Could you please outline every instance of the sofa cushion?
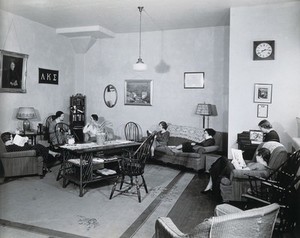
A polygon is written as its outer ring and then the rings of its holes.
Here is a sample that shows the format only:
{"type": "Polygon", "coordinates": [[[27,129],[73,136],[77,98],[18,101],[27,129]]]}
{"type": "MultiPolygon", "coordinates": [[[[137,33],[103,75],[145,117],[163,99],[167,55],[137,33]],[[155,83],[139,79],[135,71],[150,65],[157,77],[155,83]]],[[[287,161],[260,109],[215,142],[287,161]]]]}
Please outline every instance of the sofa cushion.
{"type": "MultiPolygon", "coordinates": [[[[204,131],[202,128],[192,127],[188,126],[174,125],[170,124],[168,127],[168,131],[170,132],[170,137],[175,137],[184,138],[188,140],[186,141],[193,142],[198,142],[200,143],[203,137],[204,131]]],[[[179,143],[180,144],[183,142],[179,143]]]]}

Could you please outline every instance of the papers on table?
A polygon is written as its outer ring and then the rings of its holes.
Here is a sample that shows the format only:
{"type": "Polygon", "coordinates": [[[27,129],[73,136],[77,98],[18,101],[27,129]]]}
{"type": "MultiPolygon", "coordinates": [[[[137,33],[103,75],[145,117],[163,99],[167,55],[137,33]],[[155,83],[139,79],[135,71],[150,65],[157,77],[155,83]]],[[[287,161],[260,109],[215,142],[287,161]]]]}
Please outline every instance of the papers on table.
{"type": "Polygon", "coordinates": [[[114,140],[112,141],[107,141],[102,145],[100,145],[94,142],[78,144],[66,144],[59,147],[63,148],[73,150],[90,149],[95,148],[102,146],[104,147],[110,145],[116,145],[132,143],[132,141],[122,140],[114,140]]]}
{"type": "Polygon", "coordinates": [[[97,172],[99,174],[108,176],[106,175],[112,175],[116,174],[116,171],[114,170],[109,169],[105,168],[103,169],[98,169],[97,172]]]}

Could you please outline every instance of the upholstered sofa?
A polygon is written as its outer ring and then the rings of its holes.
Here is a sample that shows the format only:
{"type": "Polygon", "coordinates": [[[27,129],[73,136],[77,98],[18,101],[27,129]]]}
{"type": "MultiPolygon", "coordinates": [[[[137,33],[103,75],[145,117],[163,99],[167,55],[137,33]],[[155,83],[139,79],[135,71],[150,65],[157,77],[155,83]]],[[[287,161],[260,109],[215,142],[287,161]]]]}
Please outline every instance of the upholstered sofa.
{"type": "Polygon", "coordinates": [[[197,171],[205,169],[206,155],[211,153],[222,154],[223,150],[224,133],[216,132],[216,135],[214,136],[216,143],[214,146],[203,147],[195,145],[194,148],[195,152],[184,152],[175,148],[177,146],[185,142],[200,142],[203,137],[204,129],[200,128],[186,126],[176,125],[168,125],[168,130],[170,133],[170,138],[168,142],[168,146],[156,147],[154,154],[154,159],[162,162],[177,165],[183,166],[197,171]]]}
{"type": "MultiPolygon", "coordinates": [[[[220,188],[223,201],[227,202],[230,201],[243,201],[242,194],[247,193],[247,191],[250,186],[249,179],[248,175],[262,177],[266,178],[270,173],[265,170],[237,170],[235,169],[231,172],[230,179],[224,177],[221,180],[220,188]]],[[[275,142],[266,142],[262,143],[258,146],[256,151],[262,147],[270,149],[271,154],[268,166],[273,170],[277,169],[282,163],[286,161],[287,157],[287,152],[285,148],[281,143],[275,142]]],[[[255,160],[255,153],[252,160],[255,160]]]]}
{"type": "Polygon", "coordinates": [[[1,162],[0,169],[0,182],[2,181],[3,183],[4,178],[9,177],[17,176],[32,175],[38,175],[42,176],[43,174],[43,159],[41,156],[37,156],[35,150],[22,151],[12,152],[8,152],[6,151],[6,147],[4,143],[0,137],[0,164],[1,162]]]}

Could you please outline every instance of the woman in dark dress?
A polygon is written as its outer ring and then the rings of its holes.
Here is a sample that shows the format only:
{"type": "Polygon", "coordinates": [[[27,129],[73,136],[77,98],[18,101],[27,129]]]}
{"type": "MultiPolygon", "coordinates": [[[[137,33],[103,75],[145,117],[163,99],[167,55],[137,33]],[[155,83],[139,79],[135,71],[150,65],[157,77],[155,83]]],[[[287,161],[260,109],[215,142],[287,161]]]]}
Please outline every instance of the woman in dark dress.
{"type": "Polygon", "coordinates": [[[271,123],[267,120],[262,120],[258,125],[260,129],[264,134],[264,139],[263,141],[265,142],[269,141],[273,141],[280,142],[279,136],[277,132],[276,131],[272,129],[272,127],[271,123]]]}
{"type": "Polygon", "coordinates": [[[183,152],[194,152],[193,146],[197,145],[199,146],[206,147],[215,145],[215,141],[214,136],[216,133],[217,132],[213,129],[211,128],[207,128],[204,130],[203,139],[200,143],[194,143],[186,142],[181,145],[180,145],[175,148],[180,149],[182,149],[183,152]]]}
{"type": "MultiPolygon", "coordinates": [[[[163,146],[167,146],[168,140],[169,142],[170,133],[171,132],[167,131],[168,126],[166,122],[165,121],[161,121],[159,124],[159,126],[161,130],[157,132],[158,131],[154,131],[151,133],[155,135],[153,144],[151,148],[151,155],[153,158],[154,154],[154,151],[156,147],[163,146]]],[[[148,135],[151,134],[148,130],[147,133],[148,135]]]]}

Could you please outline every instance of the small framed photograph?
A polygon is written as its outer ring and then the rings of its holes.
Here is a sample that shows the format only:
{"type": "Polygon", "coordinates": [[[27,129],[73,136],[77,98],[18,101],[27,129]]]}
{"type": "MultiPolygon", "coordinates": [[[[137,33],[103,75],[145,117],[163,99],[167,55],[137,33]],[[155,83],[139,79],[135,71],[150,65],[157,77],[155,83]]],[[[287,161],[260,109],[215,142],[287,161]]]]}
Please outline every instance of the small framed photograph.
{"type": "Polygon", "coordinates": [[[0,51],[0,92],[22,93],[26,93],[26,87],[27,67],[27,63],[28,55],[12,52],[1,50],[0,51]]]}
{"type": "Polygon", "coordinates": [[[260,118],[267,118],[268,116],[268,105],[266,104],[258,104],[257,107],[257,117],[260,118]]]}
{"type": "Polygon", "coordinates": [[[187,89],[191,89],[204,88],[204,72],[185,72],[184,75],[184,88],[187,89]]]}
{"type": "Polygon", "coordinates": [[[272,84],[255,84],[254,87],[254,102],[261,103],[271,103],[272,101],[272,84]]]}
{"type": "Polygon", "coordinates": [[[152,101],[153,81],[151,80],[125,80],[125,105],[135,105],[146,106],[150,106],[152,105],[152,101]]]}

